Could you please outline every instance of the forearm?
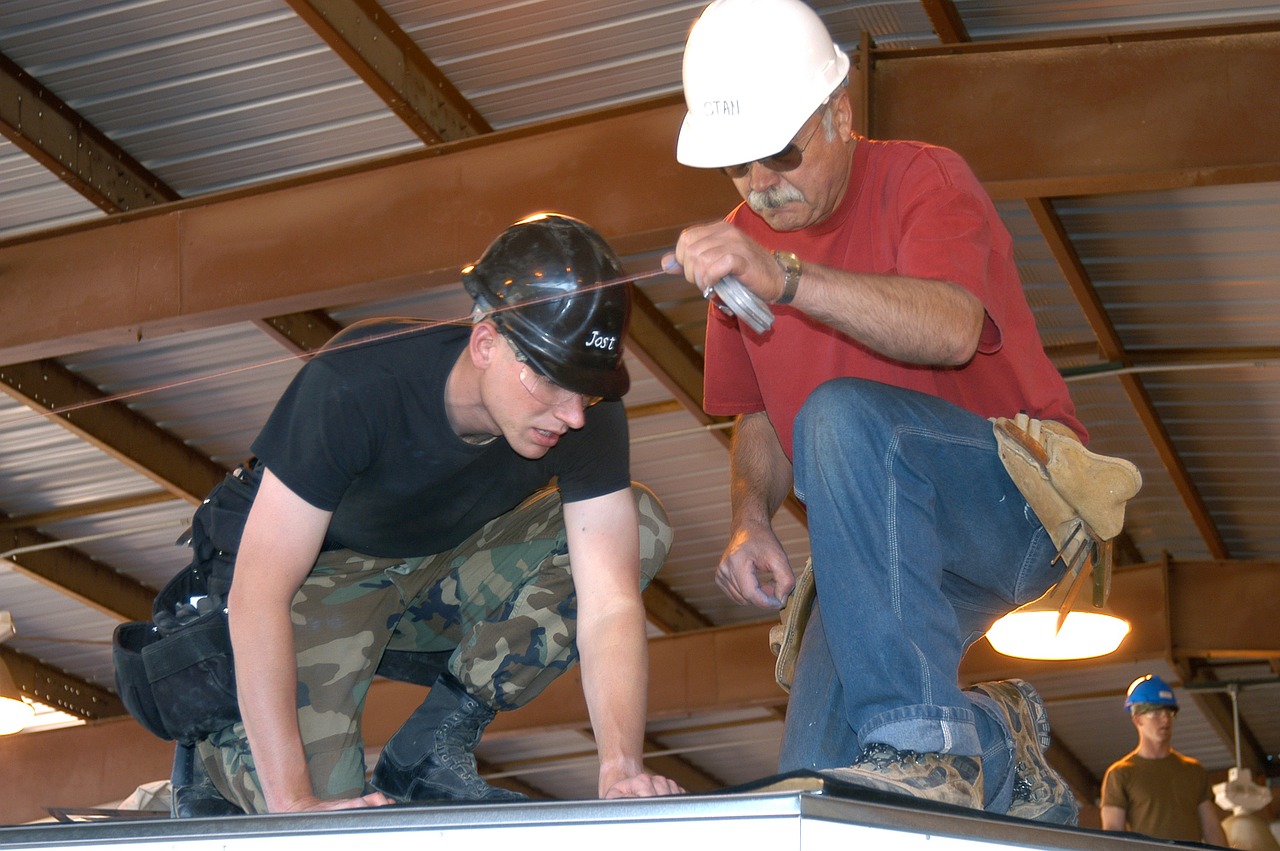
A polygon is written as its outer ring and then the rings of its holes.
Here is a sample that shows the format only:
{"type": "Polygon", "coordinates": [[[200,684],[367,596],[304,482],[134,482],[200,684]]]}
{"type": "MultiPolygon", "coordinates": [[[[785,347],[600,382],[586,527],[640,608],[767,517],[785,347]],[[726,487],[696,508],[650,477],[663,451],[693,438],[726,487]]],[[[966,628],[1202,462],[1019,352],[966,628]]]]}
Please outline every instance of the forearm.
{"type": "Polygon", "coordinates": [[[1202,826],[1203,840],[1209,844],[1228,847],[1228,842],[1220,818],[1220,812],[1213,801],[1204,801],[1199,805],[1198,810],[1202,826]]]}
{"type": "Polygon", "coordinates": [[[297,678],[292,629],[286,607],[284,617],[252,608],[238,614],[234,601],[229,610],[233,647],[237,662],[237,685],[242,719],[253,756],[258,779],[270,812],[290,811],[299,801],[315,797],[308,772],[298,723],[296,702],[297,678]]]}
{"type": "Polygon", "coordinates": [[[968,362],[976,351],[985,316],[983,307],[975,296],[960,286],[944,281],[895,276],[851,273],[815,265],[806,265],[794,306],[887,357],[906,363],[936,366],[957,366],[968,362]]]}
{"type": "Polygon", "coordinates": [[[731,525],[735,530],[745,526],[768,526],[790,491],[793,483],[791,465],[766,414],[761,412],[742,415],[737,420],[731,450],[731,474],[730,485],[731,525]]]}
{"type": "Polygon", "coordinates": [[[613,607],[601,617],[579,622],[578,640],[584,692],[600,759],[599,793],[602,797],[614,784],[643,772],[643,743],[647,709],[648,659],[643,605],[637,592],[633,600],[613,607]]]}
{"type": "Polygon", "coordinates": [[[1108,831],[1124,831],[1126,828],[1127,816],[1127,812],[1124,808],[1110,805],[1104,805],[1100,807],[1100,821],[1102,829],[1108,831]]]}
{"type": "MultiPolygon", "coordinates": [[[[950,367],[967,363],[976,350],[986,316],[978,297],[953,282],[912,277],[849,272],[809,262],[802,257],[802,274],[791,306],[840,331],[882,355],[906,363],[950,367]]],[[[683,268],[686,278],[702,290],[731,273],[767,302],[777,299],[784,289],[785,274],[773,255],[731,224],[722,222],[689,228],[682,233],[671,261],[683,268]]],[[[674,268],[664,257],[664,268],[674,268]]]]}

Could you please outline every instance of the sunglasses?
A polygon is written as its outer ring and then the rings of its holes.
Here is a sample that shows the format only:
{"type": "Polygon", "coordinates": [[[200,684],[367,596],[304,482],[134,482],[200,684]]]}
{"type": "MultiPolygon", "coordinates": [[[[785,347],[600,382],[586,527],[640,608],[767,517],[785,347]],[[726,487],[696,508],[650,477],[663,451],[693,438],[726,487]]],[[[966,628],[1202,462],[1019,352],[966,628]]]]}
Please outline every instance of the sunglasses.
{"type": "Polygon", "coordinates": [[[786,173],[794,170],[802,164],[805,150],[822,124],[821,119],[808,133],[803,142],[792,141],[780,151],[770,156],[752,162],[722,167],[722,172],[732,179],[738,179],[747,175],[752,165],[756,163],[776,173],[786,173]]]}

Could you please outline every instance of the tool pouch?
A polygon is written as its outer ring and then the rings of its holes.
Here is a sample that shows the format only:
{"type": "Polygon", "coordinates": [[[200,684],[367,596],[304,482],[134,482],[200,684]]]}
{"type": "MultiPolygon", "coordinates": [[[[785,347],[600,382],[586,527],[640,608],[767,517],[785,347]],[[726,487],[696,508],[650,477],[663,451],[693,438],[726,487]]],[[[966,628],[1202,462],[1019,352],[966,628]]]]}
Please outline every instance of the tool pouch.
{"type": "Polygon", "coordinates": [[[170,581],[155,599],[155,622],[132,622],[118,625],[113,636],[113,656],[118,694],[130,713],[151,732],[161,738],[190,744],[239,720],[224,590],[214,590],[228,583],[232,563],[227,559],[205,562],[193,561],[170,581]]]}
{"type": "Polygon", "coordinates": [[[159,592],[153,604],[153,621],[123,623],[114,630],[113,651],[117,689],[126,708],[147,730],[163,739],[189,744],[240,720],[226,606],[240,534],[258,483],[258,472],[246,465],[226,477],[196,511],[189,537],[194,559],[159,592]]]}
{"type": "Polygon", "coordinates": [[[1130,461],[1097,454],[1086,449],[1072,430],[1056,421],[1034,419],[1020,413],[1014,418],[992,418],[1000,458],[1014,483],[1049,534],[1068,569],[1066,579],[1073,579],[1086,559],[1104,544],[1106,557],[1094,560],[1094,604],[1101,607],[1109,590],[1110,548],[1108,543],[1123,531],[1125,504],[1137,494],[1142,484],[1141,474],[1130,461]]]}
{"type": "Polygon", "coordinates": [[[786,604],[780,612],[780,623],[772,627],[769,634],[770,648],[776,657],[775,676],[780,686],[789,693],[794,677],[794,670],[800,646],[816,594],[812,568],[812,559],[809,559],[800,574],[786,604]]]}

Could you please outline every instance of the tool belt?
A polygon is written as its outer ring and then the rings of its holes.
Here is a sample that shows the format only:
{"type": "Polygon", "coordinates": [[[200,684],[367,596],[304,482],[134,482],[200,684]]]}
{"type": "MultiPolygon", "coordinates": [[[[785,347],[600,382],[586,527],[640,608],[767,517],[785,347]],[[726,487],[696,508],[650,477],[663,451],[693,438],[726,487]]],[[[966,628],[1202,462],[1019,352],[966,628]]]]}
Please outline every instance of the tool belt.
{"type": "Polygon", "coordinates": [[[770,648],[776,657],[775,678],[784,691],[789,693],[794,677],[794,672],[801,641],[809,619],[816,594],[811,557],[806,562],[786,603],[780,613],[780,623],[772,627],[769,634],[770,648]]]}
{"type": "MultiPolygon", "coordinates": [[[[1093,579],[1093,604],[1101,608],[1109,593],[1114,539],[1123,529],[1125,504],[1141,489],[1142,479],[1136,467],[1128,460],[1096,454],[1085,448],[1071,429],[1055,421],[1034,419],[1020,413],[1014,418],[992,418],[999,456],[1006,470],[1058,549],[1054,560],[1061,560],[1066,568],[1059,584],[1070,583],[1063,605],[1071,605],[1088,577],[1093,579]]],[[[777,657],[774,675],[784,691],[790,691],[800,644],[816,594],[810,559],[801,573],[776,626],[770,629],[770,648],[777,657]]]]}
{"type": "Polygon", "coordinates": [[[117,690],[126,708],[145,728],[162,739],[191,744],[240,720],[226,606],[239,540],[261,473],[250,462],[227,476],[194,513],[192,526],[177,543],[191,545],[193,560],[167,583],[153,601],[153,620],[119,624],[113,635],[113,658],[117,690]]]}

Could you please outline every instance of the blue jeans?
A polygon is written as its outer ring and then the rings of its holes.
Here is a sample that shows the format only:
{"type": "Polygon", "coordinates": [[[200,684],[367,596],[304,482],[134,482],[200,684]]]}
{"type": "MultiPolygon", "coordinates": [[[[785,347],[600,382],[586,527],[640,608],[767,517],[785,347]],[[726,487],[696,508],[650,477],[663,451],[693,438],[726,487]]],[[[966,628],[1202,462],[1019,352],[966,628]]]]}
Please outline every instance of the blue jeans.
{"type": "Polygon", "coordinates": [[[999,709],[988,697],[958,688],[958,667],[965,650],[1006,612],[1045,593],[1061,572],[1051,539],[1004,470],[989,421],[939,398],[861,379],[843,378],[825,382],[811,394],[796,419],[793,452],[795,491],[807,508],[818,603],[803,639],[787,714],[779,770],[850,766],[864,746],[881,742],[905,751],[982,756],[987,810],[1004,812],[1011,797],[1013,740],[999,709]]]}

